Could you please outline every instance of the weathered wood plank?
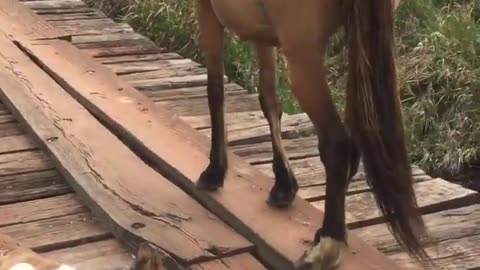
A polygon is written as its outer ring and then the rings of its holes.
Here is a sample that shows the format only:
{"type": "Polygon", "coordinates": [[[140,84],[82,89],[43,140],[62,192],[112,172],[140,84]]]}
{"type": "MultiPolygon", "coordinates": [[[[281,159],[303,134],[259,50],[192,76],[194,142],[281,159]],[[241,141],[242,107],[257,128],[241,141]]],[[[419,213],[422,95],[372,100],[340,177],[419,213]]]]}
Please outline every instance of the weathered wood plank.
{"type": "Polygon", "coordinates": [[[244,253],[235,256],[229,257],[224,258],[192,266],[190,270],[251,270],[268,270],[249,253],[244,253]]]}
{"type": "Polygon", "coordinates": [[[25,244],[26,247],[30,248],[36,252],[44,252],[90,242],[102,240],[110,238],[111,234],[107,231],[88,213],[80,213],[82,214],[71,215],[58,217],[4,227],[0,227],[0,232],[9,235],[25,244]]]}
{"type": "MultiPolygon", "coordinates": [[[[425,214],[424,219],[432,241],[426,248],[427,251],[437,265],[438,269],[458,270],[471,269],[480,269],[480,262],[478,259],[480,255],[480,213],[480,205],[476,204],[471,206],[448,210],[426,215],[425,214]]],[[[354,231],[403,266],[407,270],[424,270],[418,263],[402,251],[390,233],[386,225],[382,223],[377,225],[356,229],[354,231]]]]}
{"type": "Polygon", "coordinates": [[[154,73],[153,72],[153,76],[166,76],[170,74],[177,75],[179,70],[187,70],[190,68],[194,68],[200,66],[189,59],[159,59],[155,61],[124,62],[109,64],[108,67],[112,69],[116,74],[121,75],[126,75],[122,77],[127,80],[143,79],[151,77],[153,71],[159,71],[154,73]]]}
{"type": "Polygon", "coordinates": [[[100,44],[108,42],[109,43],[116,42],[121,43],[127,41],[150,41],[148,38],[142,35],[135,32],[129,32],[125,33],[111,33],[107,34],[107,33],[100,35],[76,35],[72,36],[72,43],[77,45],[86,44],[100,44]]]}
{"type": "Polygon", "coordinates": [[[114,270],[129,269],[128,266],[132,265],[133,257],[119,244],[117,240],[110,239],[102,241],[94,242],[67,248],[60,249],[45,253],[40,254],[45,257],[58,260],[75,268],[75,270],[114,270]]]}
{"type": "MultiPolygon", "coordinates": [[[[262,126],[266,120],[261,110],[257,110],[257,111],[225,113],[225,125],[231,130],[235,130],[247,124],[247,128],[262,126]]],[[[186,122],[192,127],[196,129],[201,130],[207,129],[211,127],[210,116],[208,115],[201,115],[199,116],[183,116],[182,119],[186,122]]],[[[199,87],[195,87],[194,89],[202,89],[206,91],[206,86],[199,87]]],[[[150,97],[150,93],[148,92],[143,93],[148,97],[150,97]]],[[[166,91],[173,91],[171,90],[163,90],[166,91]]],[[[224,86],[230,85],[229,83],[224,86]]],[[[185,88],[188,89],[193,89],[191,88],[185,88]]]]}
{"type": "Polygon", "coordinates": [[[0,176],[0,205],[32,200],[55,196],[63,195],[72,192],[70,187],[58,173],[55,169],[52,169],[44,171],[29,172],[21,174],[12,174],[5,176],[0,176]]]}
{"type": "MultiPolygon", "coordinates": [[[[126,74],[118,74],[121,78],[130,82],[159,79],[163,78],[180,77],[185,76],[206,74],[206,69],[203,67],[199,67],[199,64],[188,63],[188,61],[182,61],[187,62],[186,64],[172,65],[165,66],[154,69],[149,71],[145,71],[126,74]]],[[[178,62],[180,60],[175,60],[178,62]]]]}
{"type": "MultiPolygon", "coordinates": [[[[4,39],[0,39],[1,52],[0,67],[0,85],[2,98],[11,110],[16,113],[26,123],[42,145],[54,159],[58,168],[82,199],[103,222],[120,238],[133,248],[138,242],[147,240],[176,256],[183,262],[190,263],[237,253],[252,248],[252,244],[228,227],[193,199],[146,164],[99,122],[82,106],[17,48],[4,39]],[[10,65],[14,58],[16,65],[10,65]],[[21,79],[15,74],[22,74],[21,79]]],[[[43,41],[38,44],[49,43],[49,41],[43,41]]],[[[68,65],[62,68],[70,69],[68,65]]]]}
{"type": "Polygon", "coordinates": [[[33,151],[19,152],[0,155],[0,176],[13,175],[23,173],[34,172],[38,171],[51,169],[54,167],[51,161],[46,157],[44,153],[38,150],[33,151]]]}
{"type": "Polygon", "coordinates": [[[2,217],[0,221],[0,227],[9,226],[54,218],[62,216],[85,213],[89,210],[80,203],[74,194],[65,195],[41,199],[18,203],[11,204],[0,206],[0,213],[2,213],[2,217]]]}
{"type": "Polygon", "coordinates": [[[184,60],[181,56],[176,53],[164,52],[166,53],[144,54],[122,55],[118,56],[98,57],[97,61],[110,67],[110,65],[126,65],[130,64],[134,65],[139,64],[143,62],[152,62],[164,60],[184,60]]]}
{"type": "MultiPolygon", "coordinates": [[[[259,111],[236,111],[238,112],[226,113],[226,126],[228,133],[228,137],[229,145],[243,145],[267,142],[271,143],[271,135],[267,120],[263,117],[263,112],[259,111]]],[[[302,137],[308,137],[314,135],[315,131],[313,126],[308,118],[305,114],[297,114],[295,115],[287,115],[283,116],[281,133],[283,139],[296,139],[302,137]]],[[[200,130],[204,134],[210,137],[211,133],[210,124],[210,117],[208,113],[200,116],[182,116],[182,119],[194,127],[200,130]]],[[[268,144],[263,145],[268,148],[268,144]]],[[[161,93],[164,91],[157,91],[161,93]]]]}
{"type": "MultiPolygon", "coordinates": [[[[160,106],[173,112],[179,116],[205,115],[209,113],[208,104],[207,98],[193,98],[189,99],[184,99],[168,101],[164,101],[156,102],[160,106]]],[[[257,95],[253,94],[245,94],[235,95],[230,92],[225,94],[225,100],[224,102],[225,112],[246,112],[253,111],[261,109],[259,104],[257,95]]],[[[186,78],[184,77],[171,77],[166,80],[171,80],[174,78],[186,78]]],[[[206,81],[206,74],[205,79],[206,81]]]]}
{"type": "MultiPolygon", "coordinates": [[[[119,34],[132,33],[133,29],[127,24],[119,24],[112,21],[107,23],[102,23],[88,24],[83,22],[75,21],[62,21],[50,22],[51,25],[72,36],[73,43],[83,39],[76,37],[81,36],[87,36],[104,35],[119,34]],[[65,22],[74,22],[78,24],[78,25],[65,24],[65,22]]],[[[88,20],[83,20],[87,22],[94,19],[90,19],[88,20]]]]}
{"type": "MultiPolygon", "coordinates": [[[[155,102],[160,101],[172,101],[182,99],[203,98],[207,97],[206,86],[198,86],[196,87],[179,88],[171,89],[167,89],[156,91],[146,91],[143,93],[155,102]]],[[[245,94],[248,92],[236,84],[229,83],[225,85],[225,91],[226,95],[234,95],[245,94]]],[[[202,117],[200,116],[186,116],[186,118],[191,118],[202,117]]],[[[232,114],[233,113],[227,113],[227,117],[232,114]]]]}
{"type": "MultiPolygon", "coordinates": [[[[439,178],[413,184],[419,207],[422,213],[429,213],[462,206],[469,205],[480,202],[480,198],[479,193],[462,187],[439,178]]],[[[372,192],[366,192],[347,196],[346,201],[347,221],[352,229],[361,226],[366,226],[385,221],[380,217],[380,213],[375,203],[372,192]]],[[[320,209],[324,209],[324,201],[316,201],[311,204],[320,209]]]]}
{"type": "Polygon", "coordinates": [[[2,25],[2,30],[7,32],[10,35],[22,35],[32,39],[57,39],[55,38],[64,39],[69,41],[71,40],[71,36],[55,28],[50,25],[38,15],[30,11],[24,4],[19,2],[16,0],[2,0],[0,3],[0,25],[2,25]]]}
{"type": "MultiPolygon", "coordinates": [[[[135,81],[130,82],[131,85],[140,90],[147,91],[155,91],[168,89],[181,88],[200,86],[206,85],[207,81],[207,76],[204,74],[200,74],[198,75],[191,75],[178,77],[164,78],[154,79],[150,79],[135,81]]],[[[227,77],[224,77],[224,82],[228,83],[227,77]]]]}
{"type": "Polygon", "coordinates": [[[52,10],[64,8],[68,8],[72,9],[79,8],[86,8],[87,6],[83,1],[79,0],[60,0],[62,1],[54,0],[47,0],[37,1],[33,0],[35,1],[23,1],[22,3],[28,7],[35,10],[48,10],[52,9],[52,10]]]}
{"type": "Polygon", "coordinates": [[[11,152],[26,151],[38,149],[36,144],[31,137],[24,135],[13,135],[15,136],[0,137],[0,154],[13,153],[11,152]]]}
{"type": "Polygon", "coordinates": [[[28,264],[32,266],[32,269],[59,269],[62,264],[55,260],[50,258],[46,258],[36,253],[22,245],[19,241],[5,234],[0,234],[0,270],[14,269],[12,268],[19,269],[18,264],[28,264]]]}
{"type": "MultiPolygon", "coordinates": [[[[259,143],[235,145],[230,147],[234,153],[242,157],[246,161],[252,164],[271,163],[273,160],[272,143],[269,141],[259,143]]],[[[303,137],[291,139],[284,139],[282,143],[289,159],[298,159],[319,156],[318,143],[318,138],[314,135],[309,137],[303,137]]]]}
{"type": "Polygon", "coordinates": [[[77,44],[76,46],[92,57],[109,57],[116,56],[135,55],[156,54],[165,52],[165,49],[158,48],[153,42],[149,42],[145,40],[127,40],[125,41],[120,41],[95,43],[91,43],[77,44]]]}
{"type": "MultiPolygon", "coordinates": [[[[153,102],[126,83],[119,80],[113,72],[81,54],[69,44],[61,41],[48,41],[49,45],[31,45],[29,41],[24,41],[24,46],[28,47],[29,53],[40,61],[41,65],[88,109],[123,138],[125,142],[160,169],[179,185],[191,192],[194,197],[222,216],[230,225],[240,231],[255,243],[260,255],[277,269],[292,269],[294,261],[298,259],[309,245],[308,240],[312,239],[315,231],[319,228],[323,218],[323,214],[304,201],[297,198],[292,209],[286,211],[276,211],[268,207],[265,202],[272,181],[254,169],[235,155],[230,155],[231,164],[226,186],[221,193],[208,193],[198,191],[194,185],[195,180],[208,163],[208,138],[200,134],[187,124],[175,117],[161,106],[155,106],[153,102]],[[90,95],[90,89],[98,89],[102,95],[90,95]],[[245,199],[247,193],[249,205],[237,203],[245,199]]],[[[340,269],[387,269],[399,269],[394,264],[373,248],[351,235],[349,244],[356,252],[348,253],[340,269]]]]}
{"type": "Polygon", "coordinates": [[[24,134],[24,132],[21,126],[18,122],[10,122],[6,123],[1,123],[0,126],[0,138],[6,137],[19,135],[24,134]]]}
{"type": "Polygon", "coordinates": [[[88,12],[68,13],[54,13],[40,12],[36,11],[35,13],[40,14],[47,22],[64,21],[71,21],[89,19],[100,19],[107,18],[107,16],[102,12],[94,10],[89,10],[88,12]]]}

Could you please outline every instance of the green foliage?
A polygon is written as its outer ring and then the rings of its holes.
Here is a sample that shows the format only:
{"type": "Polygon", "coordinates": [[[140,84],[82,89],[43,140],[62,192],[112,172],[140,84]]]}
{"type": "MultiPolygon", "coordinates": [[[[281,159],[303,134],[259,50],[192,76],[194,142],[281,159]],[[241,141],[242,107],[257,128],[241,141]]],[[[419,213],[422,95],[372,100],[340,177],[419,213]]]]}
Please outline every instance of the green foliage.
{"type": "MultiPolygon", "coordinates": [[[[409,1],[403,0],[396,14],[399,77],[410,156],[413,162],[426,169],[441,173],[455,174],[461,170],[463,165],[480,158],[480,2],[476,0],[421,0],[409,1]]],[[[197,30],[194,11],[194,1],[176,0],[137,0],[129,8],[125,18],[138,31],[146,35],[160,45],[203,63],[202,55],[196,43],[197,30]]],[[[239,41],[236,37],[228,35],[225,48],[225,67],[227,76],[251,91],[255,91],[257,76],[255,53],[251,44],[239,41]]],[[[327,61],[328,78],[337,108],[343,112],[343,107],[347,60],[342,45],[342,34],[340,33],[332,39],[328,53],[329,57],[327,61]]],[[[283,59],[279,58],[279,91],[286,113],[295,113],[300,111],[289,91],[283,59]]]]}

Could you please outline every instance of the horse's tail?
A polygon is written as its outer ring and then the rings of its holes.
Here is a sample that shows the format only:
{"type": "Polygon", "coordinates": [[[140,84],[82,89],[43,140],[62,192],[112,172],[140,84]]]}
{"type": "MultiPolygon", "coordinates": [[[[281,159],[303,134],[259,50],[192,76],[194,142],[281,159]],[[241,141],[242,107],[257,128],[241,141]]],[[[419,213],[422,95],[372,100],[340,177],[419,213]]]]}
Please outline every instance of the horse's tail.
{"type": "Polygon", "coordinates": [[[347,90],[347,110],[349,119],[348,123],[363,154],[368,182],[372,189],[378,206],[388,222],[389,227],[396,240],[411,254],[423,262],[430,261],[420,242],[421,234],[426,232],[422,218],[418,211],[404,137],[401,108],[397,89],[394,47],[394,15],[393,0],[344,0],[345,28],[349,50],[349,74],[347,90]]]}

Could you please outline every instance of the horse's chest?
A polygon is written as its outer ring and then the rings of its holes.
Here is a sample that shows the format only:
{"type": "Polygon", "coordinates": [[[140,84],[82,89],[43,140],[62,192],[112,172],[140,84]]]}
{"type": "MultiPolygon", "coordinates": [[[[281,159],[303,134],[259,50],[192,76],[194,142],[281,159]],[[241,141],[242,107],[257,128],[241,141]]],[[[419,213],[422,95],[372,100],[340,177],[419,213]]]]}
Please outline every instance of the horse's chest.
{"type": "Polygon", "coordinates": [[[262,0],[244,0],[240,1],[236,0],[211,0],[212,5],[217,16],[221,23],[229,30],[234,33],[242,39],[247,40],[263,41],[276,40],[276,36],[273,28],[269,20],[265,9],[262,0]]]}

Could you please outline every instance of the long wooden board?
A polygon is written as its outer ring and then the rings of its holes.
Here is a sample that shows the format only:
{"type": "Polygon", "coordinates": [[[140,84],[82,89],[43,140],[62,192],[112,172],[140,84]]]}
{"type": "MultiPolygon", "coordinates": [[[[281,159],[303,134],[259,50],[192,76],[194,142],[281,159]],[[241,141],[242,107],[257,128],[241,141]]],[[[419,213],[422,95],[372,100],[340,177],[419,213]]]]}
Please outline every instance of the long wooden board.
{"type": "MultiPolygon", "coordinates": [[[[141,156],[164,173],[173,181],[191,194],[255,244],[261,257],[275,269],[292,269],[294,263],[309,246],[315,232],[321,225],[323,214],[305,201],[297,198],[292,208],[286,211],[273,209],[267,206],[265,202],[273,181],[235,155],[230,155],[230,172],[224,189],[217,193],[209,193],[197,190],[194,185],[195,181],[208,162],[209,139],[162,107],[155,104],[127,83],[121,80],[111,71],[66,42],[56,40],[35,43],[20,39],[19,44],[60,84],[73,96],[120,137],[141,156]],[[248,197],[248,204],[243,203],[248,197]]],[[[341,269],[400,269],[379,252],[359,239],[353,234],[350,238],[351,251],[347,255],[341,269]]]]}
{"type": "Polygon", "coordinates": [[[11,35],[24,35],[29,38],[34,39],[63,39],[71,42],[71,36],[53,27],[43,19],[17,0],[0,0],[0,21],[1,29],[11,35]]]}
{"type": "MultiPolygon", "coordinates": [[[[186,264],[237,253],[251,248],[252,244],[235,232],[185,193],[147,165],[116,137],[104,127],[83,107],[57,84],[25,55],[5,36],[0,36],[0,79],[1,97],[11,110],[26,123],[41,144],[53,158],[55,165],[81,197],[93,211],[116,236],[126,241],[129,247],[134,249],[139,242],[148,240],[186,264]]],[[[92,88],[91,92],[101,90],[92,88]]]]}

